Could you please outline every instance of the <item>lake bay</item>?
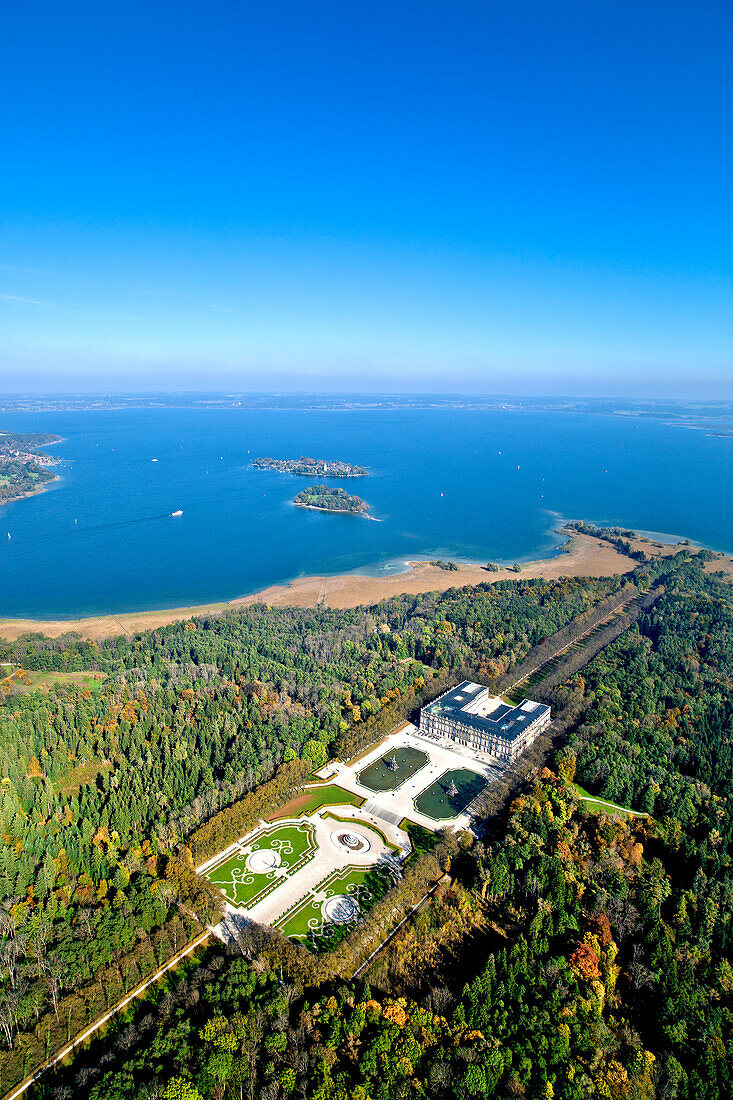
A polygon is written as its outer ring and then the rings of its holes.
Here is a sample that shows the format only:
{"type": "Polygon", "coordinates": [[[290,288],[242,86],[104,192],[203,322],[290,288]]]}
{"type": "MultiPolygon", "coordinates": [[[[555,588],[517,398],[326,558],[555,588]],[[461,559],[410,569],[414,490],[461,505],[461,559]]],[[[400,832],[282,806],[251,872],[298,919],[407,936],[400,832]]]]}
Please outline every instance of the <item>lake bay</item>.
{"type": "Polygon", "coordinates": [[[0,508],[0,616],[49,618],[193,605],[232,598],[299,576],[322,573],[395,571],[408,559],[427,557],[510,562],[550,555],[561,540],[555,529],[570,518],[686,537],[719,550],[733,550],[733,438],[671,426],[656,420],[588,413],[439,409],[316,411],[305,409],[164,409],[7,414],[0,425],[10,430],[56,432],[65,440],[47,449],[61,458],[60,480],[47,492],[0,508]],[[254,457],[290,458],[303,455],[364,464],[372,471],[367,479],[328,481],[366,499],[376,523],[351,515],[330,515],[292,507],[292,497],[309,482],[304,478],[251,468],[254,457]]]}

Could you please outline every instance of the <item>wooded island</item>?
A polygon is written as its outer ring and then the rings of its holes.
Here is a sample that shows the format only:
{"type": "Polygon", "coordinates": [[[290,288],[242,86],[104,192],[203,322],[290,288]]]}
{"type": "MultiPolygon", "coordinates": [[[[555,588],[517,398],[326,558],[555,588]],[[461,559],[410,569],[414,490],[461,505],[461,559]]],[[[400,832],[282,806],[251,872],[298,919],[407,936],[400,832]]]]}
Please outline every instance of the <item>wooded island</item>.
{"type": "Polygon", "coordinates": [[[297,506],[317,509],[326,511],[357,514],[363,514],[368,512],[369,506],[366,502],[357,496],[348,494],[344,489],[322,485],[308,487],[296,495],[293,503],[297,506]]]}

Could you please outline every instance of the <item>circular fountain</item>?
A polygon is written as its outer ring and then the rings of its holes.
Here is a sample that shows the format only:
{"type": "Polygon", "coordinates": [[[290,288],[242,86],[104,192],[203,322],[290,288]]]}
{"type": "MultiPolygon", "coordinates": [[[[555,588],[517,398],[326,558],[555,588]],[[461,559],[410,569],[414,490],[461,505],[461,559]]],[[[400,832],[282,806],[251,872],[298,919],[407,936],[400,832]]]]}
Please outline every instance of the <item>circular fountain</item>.
{"type": "Polygon", "coordinates": [[[246,863],[246,867],[248,871],[261,874],[270,872],[280,865],[281,861],[281,857],[279,852],[272,849],[258,849],[251,852],[247,858],[246,863]]]}
{"type": "Polygon", "coordinates": [[[325,919],[335,924],[345,924],[356,919],[359,912],[359,906],[354,898],[346,895],[338,895],[328,899],[323,903],[322,912],[325,919]]]}
{"type": "Polygon", "coordinates": [[[366,854],[371,848],[371,843],[366,834],[360,830],[352,827],[348,828],[343,827],[332,832],[330,836],[331,843],[337,848],[348,853],[359,854],[366,854]]]}
{"type": "Polygon", "coordinates": [[[364,845],[362,840],[356,835],[352,833],[344,833],[339,835],[338,839],[339,843],[353,851],[357,851],[363,848],[364,845]]]}

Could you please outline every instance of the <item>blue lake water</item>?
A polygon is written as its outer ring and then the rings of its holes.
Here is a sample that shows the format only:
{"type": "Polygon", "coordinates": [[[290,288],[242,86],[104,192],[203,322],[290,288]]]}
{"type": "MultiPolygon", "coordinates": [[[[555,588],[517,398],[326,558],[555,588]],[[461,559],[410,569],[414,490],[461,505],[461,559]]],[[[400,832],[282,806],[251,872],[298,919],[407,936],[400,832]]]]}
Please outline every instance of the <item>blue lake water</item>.
{"type": "Polygon", "coordinates": [[[429,556],[512,562],[550,554],[560,541],[554,531],[563,519],[577,518],[682,536],[720,550],[733,550],[733,440],[646,420],[590,414],[450,410],[346,411],[275,410],[129,409],[121,411],[53,412],[5,416],[1,426],[11,430],[57,432],[65,441],[48,449],[64,459],[60,481],[43,494],[0,508],[0,615],[41,618],[190,605],[231,598],[305,574],[395,571],[405,559],[429,556]],[[251,459],[260,455],[287,458],[304,454],[365,464],[373,471],[367,479],[334,482],[367,499],[378,522],[293,508],[290,502],[306,479],[251,469],[251,459]]]}

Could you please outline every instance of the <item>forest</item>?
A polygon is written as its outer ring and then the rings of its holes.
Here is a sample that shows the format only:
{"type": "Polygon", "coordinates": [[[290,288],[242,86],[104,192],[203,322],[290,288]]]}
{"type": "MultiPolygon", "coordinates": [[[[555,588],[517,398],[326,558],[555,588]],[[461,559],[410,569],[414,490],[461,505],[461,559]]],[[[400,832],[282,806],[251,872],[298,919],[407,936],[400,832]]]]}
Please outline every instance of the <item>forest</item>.
{"type": "MultiPolygon", "coordinates": [[[[347,942],[325,962],[271,934],[207,951],[72,1062],[34,1087],[37,1097],[321,1097],[609,1097],[728,1097],[731,1093],[731,821],[729,808],[733,722],[733,595],[729,582],[705,572],[700,558],[684,553],[640,565],[634,578],[642,591],[655,587],[659,598],[620,636],[552,692],[555,711],[576,715],[565,743],[474,836],[442,837],[433,852],[417,845],[415,868],[371,914],[377,922],[432,877],[439,885],[433,898],[360,980],[350,979],[347,942]],[[608,818],[584,810],[577,785],[645,816],[608,818]]],[[[107,676],[100,694],[73,687],[6,695],[0,707],[3,910],[2,1086],[6,1088],[59,1038],[66,1038],[212,915],[221,902],[193,872],[189,851],[244,823],[259,799],[284,800],[327,755],[348,753],[462,673],[499,679],[546,638],[622,590],[626,577],[605,580],[513,581],[392,600],[356,610],[247,608],[98,644],[30,636],[3,647],[2,657],[30,669],[97,670],[107,676]]]]}

